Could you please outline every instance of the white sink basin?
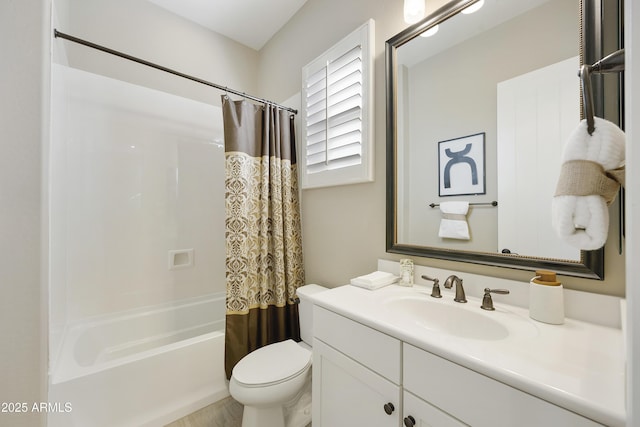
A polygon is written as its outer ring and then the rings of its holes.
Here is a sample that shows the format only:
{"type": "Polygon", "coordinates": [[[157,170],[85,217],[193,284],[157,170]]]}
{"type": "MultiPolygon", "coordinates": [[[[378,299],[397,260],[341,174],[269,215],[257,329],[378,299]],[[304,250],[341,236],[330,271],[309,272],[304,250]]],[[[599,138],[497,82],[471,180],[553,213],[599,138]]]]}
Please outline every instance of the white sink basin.
{"type": "Polygon", "coordinates": [[[385,300],[383,304],[387,310],[396,316],[400,316],[430,331],[439,332],[464,338],[482,340],[502,340],[508,338],[512,333],[527,332],[528,334],[535,333],[535,327],[527,322],[522,322],[520,318],[516,316],[510,321],[501,313],[485,311],[480,308],[480,304],[471,300],[466,304],[440,299],[434,299],[428,296],[417,295],[411,296],[393,297],[385,300]]]}

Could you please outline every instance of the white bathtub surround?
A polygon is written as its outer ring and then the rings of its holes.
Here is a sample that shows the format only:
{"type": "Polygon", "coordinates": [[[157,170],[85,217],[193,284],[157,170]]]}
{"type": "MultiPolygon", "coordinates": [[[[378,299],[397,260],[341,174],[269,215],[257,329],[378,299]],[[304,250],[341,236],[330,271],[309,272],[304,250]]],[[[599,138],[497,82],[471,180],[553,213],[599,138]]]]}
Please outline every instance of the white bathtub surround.
{"type": "Polygon", "coordinates": [[[53,65],[53,105],[50,180],[51,190],[51,275],[50,284],[52,347],[57,348],[61,331],[69,324],[91,317],[155,305],[224,290],[224,153],[222,147],[222,116],[220,108],[155,90],[60,65],[53,65]]]}
{"type": "Polygon", "coordinates": [[[166,424],[228,396],[224,373],[221,367],[223,361],[224,337],[221,333],[200,336],[198,341],[184,347],[164,348],[154,355],[104,371],[59,384],[51,385],[49,391],[49,402],[71,402],[73,411],[66,413],[49,414],[48,427],[84,426],[99,427],[128,426],[133,427],[155,427],[166,424]]]}
{"type": "MultiPolygon", "coordinates": [[[[421,275],[438,278],[442,283],[449,275],[456,274],[464,280],[464,288],[467,296],[473,296],[481,300],[484,288],[488,287],[494,289],[506,289],[511,292],[507,295],[491,295],[495,304],[505,304],[525,308],[529,308],[529,287],[527,282],[505,279],[424,266],[415,265],[415,281],[416,285],[427,288],[431,291],[431,283],[422,279],[421,275]]],[[[565,317],[617,329],[621,329],[621,298],[617,297],[564,289],[564,299],[565,317]]],[[[378,259],[378,270],[398,274],[399,265],[397,261],[378,259]]],[[[453,299],[453,290],[442,289],[443,295],[450,294],[453,299]]],[[[536,276],[532,270],[531,277],[536,276]]]]}
{"type": "Polygon", "coordinates": [[[222,114],[218,107],[64,66],[53,65],[53,79],[50,184],[50,299],[49,402],[70,403],[71,412],[49,414],[48,427],[161,426],[229,395],[224,369],[224,155],[222,147],[222,114]]]}
{"type": "Polygon", "coordinates": [[[53,402],[69,402],[72,406],[72,412],[49,415],[49,427],[66,427],[72,425],[94,427],[130,426],[134,427],[162,425],[228,396],[227,382],[224,373],[224,293],[207,297],[188,299],[172,305],[166,304],[156,307],[97,318],[70,326],[65,333],[60,354],[52,372],[49,400],[53,402]]]}
{"type": "Polygon", "coordinates": [[[219,293],[175,302],[108,315],[98,316],[71,324],[65,328],[59,353],[51,356],[51,384],[57,384],[110,369],[155,355],[159,352],[186,346],[199,341],[201,335],[224,333],[224,315],[225,293],[219,293]]]}
{"type": "MultiPolygon", "coordinates": [[[[329,362],[343,360],[346,367],[349,359],[319,345],[319,339],[330,340],[332,346],[358,362],[344,372],[360,378],[370,378],[370,384],[377,384],[384,377],[388,393],[383,392],[383,387],[371,387],[382,395],[370,394],[371,399],[380,399],[379,404],[396,399],[401,412],[393,412],[393,416],[404,417],[414,412],[411,393],[417,393],[423,403],[429,402],[440,416],[453,415],[459,419],[445,425],[459,425],[459,420],[472,425],[512,426],[514,420],[521,420],[523,425],[533,426],[554,419],[561,425],[604,425],[621,427],[625,425],[625,358],[622,330],[567,318],[564,325],[551,325],[530,320],[527,309],[494,301],[496,311],[480,310],[481,299],[467,295],[468,304],[455,303],[451,291],[444,292],[442,300],[429,297],[430,288],[416,286],[410,288],[393,285],[372,292],[347,285],[319,294],[314,301],[317,306],[315,324],[314,364],[316,348],[329,362]],[[386,353],[394,352],[395,357],[384,357],[364,345],[369,338],[374,341],[395,341],[378,347],[386,353]],[[357,327],[362,340],[355,346],[350,338],[357,327]],[[375,376],[361,371],[368,369],[379,374],[375,376]],[[406,310],[412,301],[416,303],[413,310],[406,310]],[[453,316],[460,316],[462,328],[453,316]],[[394,308],[393,303],[401,304],[402,309],[394,308]]],[[[318,408],[325,409],[315,398],[314,417],[318,408]]],[[[469,284],[474,281],[471,277],[458,273],[469,284]]],[[[331,390],[325,391],[327,396],[335,391],[335,381],[331,390]]],[[[327,399],[327,405],[341,405],[327,399]]],[[[527,292],[529,286],[520,284],[527,292]]]]}

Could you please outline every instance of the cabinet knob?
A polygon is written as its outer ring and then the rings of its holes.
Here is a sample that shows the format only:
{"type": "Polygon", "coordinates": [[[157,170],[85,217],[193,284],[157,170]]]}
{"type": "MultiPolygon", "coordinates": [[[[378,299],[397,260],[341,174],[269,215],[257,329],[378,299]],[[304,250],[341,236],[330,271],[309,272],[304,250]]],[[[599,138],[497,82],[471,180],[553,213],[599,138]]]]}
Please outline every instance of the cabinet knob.
{"type": "Polygon", "coordinates": [[[414,417],[413,417],[410,415],[404,418],[404,426],[407,427],[414,427],[416,422],[414,417]]]}
{"type": "Polygon", "coordinates": [[[394,411],[395,409],[394,405],[390,402],[384,405],[384,410],[387,415],[391,415],[394,411]]]}

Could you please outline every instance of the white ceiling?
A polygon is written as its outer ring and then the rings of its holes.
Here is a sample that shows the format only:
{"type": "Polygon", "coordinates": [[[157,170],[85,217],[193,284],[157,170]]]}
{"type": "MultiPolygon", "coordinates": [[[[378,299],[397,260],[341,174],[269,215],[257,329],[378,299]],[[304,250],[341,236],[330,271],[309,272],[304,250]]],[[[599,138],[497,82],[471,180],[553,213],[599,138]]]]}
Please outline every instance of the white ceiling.
{"type": "Polygon", "coordinates": [[[307,0],[148,0],[151,2],[172,12],[243,44],[256,50],[260,50],[266,43],[304,4],[307,0]]]}

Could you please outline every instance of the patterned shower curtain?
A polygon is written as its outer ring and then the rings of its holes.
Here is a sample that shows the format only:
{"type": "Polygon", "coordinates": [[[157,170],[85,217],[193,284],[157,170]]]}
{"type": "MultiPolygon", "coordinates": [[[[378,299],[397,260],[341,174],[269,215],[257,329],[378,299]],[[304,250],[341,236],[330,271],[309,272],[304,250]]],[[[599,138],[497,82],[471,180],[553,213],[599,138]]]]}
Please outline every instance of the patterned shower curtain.
{"type": "Polygon", "coordinates": [[[225,370],[228,379],[237,361],[250,352],[267,344],[289,339],[300,340],[298,308],[294,301],[296,289],[304,283],[301,232],[293,115],[272,105],[255,105],[245,100],[233,101],[223,94],[222,101],[225,139],[226,273],[227,294],[226,301],[225,370]]]}

